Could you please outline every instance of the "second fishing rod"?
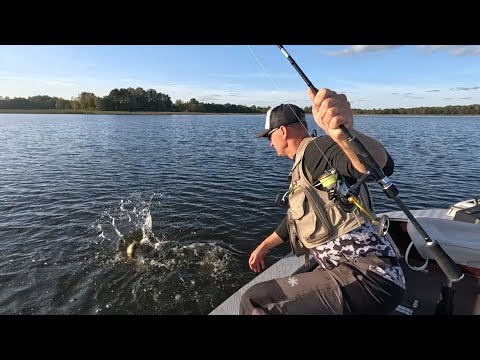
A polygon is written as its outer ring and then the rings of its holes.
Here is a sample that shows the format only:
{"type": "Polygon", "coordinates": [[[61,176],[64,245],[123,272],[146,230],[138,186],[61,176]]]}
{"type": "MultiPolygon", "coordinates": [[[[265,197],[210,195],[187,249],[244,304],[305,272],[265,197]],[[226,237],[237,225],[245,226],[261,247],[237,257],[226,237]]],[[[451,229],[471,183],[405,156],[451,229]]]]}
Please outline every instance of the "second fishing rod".
{"type": "MultiPolygon", "coordinates": [[[[426,247],[445,274],[451,282],[455,282],[459,281],[464,277],[464,273],[460,268],[449,256],[443,249],[440,244],[429,236],[400,198],[398,189],[384,173],[372,156],[361,142],[351,134],[349,130],[344,126],[340,124],[340,129],[342,130],[349,142],[349,145],[356,154],[367,169],[367,173],[372,176],[381,187],[384,192],[387,196],[395,201],[426,242],[426,247]]],[[[282,45],[277,45],[287,59],[300,75],[307,85],[316,96],[318,89],[314,86],[282,45]]]]}

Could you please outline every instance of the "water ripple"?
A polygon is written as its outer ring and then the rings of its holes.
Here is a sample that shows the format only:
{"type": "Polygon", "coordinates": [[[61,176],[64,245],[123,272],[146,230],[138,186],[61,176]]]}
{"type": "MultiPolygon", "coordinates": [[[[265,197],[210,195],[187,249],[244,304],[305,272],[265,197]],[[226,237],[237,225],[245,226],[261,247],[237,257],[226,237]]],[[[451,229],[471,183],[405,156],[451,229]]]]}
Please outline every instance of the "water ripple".
{"type": "MultiPolygon", "coordinates": [[[[266,141],[255,139],[254,135],[263,125],[263,115],[194,116],[18,115],[0,115],[0,158],[2,165],[2,180],[0,184],[0,252],[0,314],[206,314],[255,275],[248,269],[247,260],[254,247],[275,228],[285,215],[285,210],[273,204],[276,195],[287,190],[291,160],[278,158],[266,141]],[[126,247],[133,241],[140,242],[135,262],[129,262],[126,256],[126,247]]],[[[479,153],[480,117],[455,117],[359,116],[354,119],[358,129],[379,139],[397,162],[391,180],[399,187],[401,198],[410,209],[429,207],[447,207],[452,203],[479,195],[480,164],[475,154],[479,153]]],[[[388,199],[374,183],[371,187],[378,211],[398,210],[396,203],[388,199]]],[[[287,244],[273,250],[266,260],[269,265],[290,250],[287,244]]]]}

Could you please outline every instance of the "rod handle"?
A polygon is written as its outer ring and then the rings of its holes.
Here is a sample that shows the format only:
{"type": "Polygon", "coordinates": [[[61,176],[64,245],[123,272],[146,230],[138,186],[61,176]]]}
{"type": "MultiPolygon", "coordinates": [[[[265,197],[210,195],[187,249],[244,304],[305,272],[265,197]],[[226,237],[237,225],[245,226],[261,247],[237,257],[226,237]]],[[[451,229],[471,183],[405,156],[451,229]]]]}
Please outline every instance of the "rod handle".
{"type": "Polygon", "coordinates": [[[425,246],[428,250],[431,255],[438,264],[450,281],[455,282],[460,281],[464,277],[464,273],[460,268],[453,260],[444,250],[437,241],[433,240],[428,242],[425,246]]]}

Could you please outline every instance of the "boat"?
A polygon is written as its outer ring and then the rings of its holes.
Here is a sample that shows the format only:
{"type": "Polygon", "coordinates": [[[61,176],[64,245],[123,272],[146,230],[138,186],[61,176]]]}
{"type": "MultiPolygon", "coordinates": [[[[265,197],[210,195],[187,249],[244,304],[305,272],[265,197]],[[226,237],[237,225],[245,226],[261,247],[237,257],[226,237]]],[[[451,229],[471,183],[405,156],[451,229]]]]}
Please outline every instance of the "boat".
{"type": "MultiPolygon", "coordinates": [[[[411,211],[412,214],[431,239],[435,240],[452,260],[459,266],[464,276],[458,281],[451,281],[425,246],[426,242],[403,211],[392,211],[379,214],[378,217],[385,215],[389,220],[387,236],[394,247],[406,278],[407,292],[401,303],[395,308],[391,315],[480,315],[480,196],[453,204],[447,209],[429,208],[411,211]]],[[[313,270],[318,265],[310,255],[310,262],[306,267],[304,257],[297,257],[291,252],[266,269],[220,304],[208,315],[237,315],[242,294],[254,284],[276,278],[295,275],[299,273],[313,270]]]]}

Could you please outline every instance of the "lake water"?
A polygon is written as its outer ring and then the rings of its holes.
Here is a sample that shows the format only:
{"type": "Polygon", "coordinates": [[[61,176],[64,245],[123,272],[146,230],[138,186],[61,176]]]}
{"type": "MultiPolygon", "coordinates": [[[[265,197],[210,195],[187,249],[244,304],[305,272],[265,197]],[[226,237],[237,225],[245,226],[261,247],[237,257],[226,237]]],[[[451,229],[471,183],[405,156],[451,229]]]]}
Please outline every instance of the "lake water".
{"type": "MultiPolygon", "coordinates": [[[[246,266],[250,253],[281,221],[285,210],[274,204],[275,195],[287,191],[291,160],[279,158],[265,139],[255,139],[254,134],[264,126],[264,115],[183,115],[153,116],[0,114],[0,127],[0,314],[206,314],[256,275],[246,266]],[[125,249],[131,239],[141,240],[135,262],[127,261],[125,249]]],[[[410,209],[429,207],[447,208],[450,204],[479,195],[480,171],[480,117],[355,116],[355,128],[380,140],[396,162],[395,172],[390,178],[399,188],[401,198],[410,209]]],[[[395,202],[387,198],[376,184],[371,185],[378,211],[399,210],[395,202]]],[[[287,244],[273,250],[267,258],[268,266],[290,251],[287,244]]]]}

